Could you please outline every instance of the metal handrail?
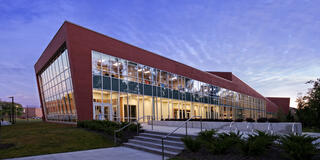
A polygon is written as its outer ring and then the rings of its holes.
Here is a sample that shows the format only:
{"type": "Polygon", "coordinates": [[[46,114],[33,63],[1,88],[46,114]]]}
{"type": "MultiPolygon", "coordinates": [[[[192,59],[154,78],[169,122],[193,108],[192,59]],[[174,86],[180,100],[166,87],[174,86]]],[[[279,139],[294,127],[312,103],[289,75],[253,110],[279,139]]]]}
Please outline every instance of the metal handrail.
{"type": "Polygon", "coordinates": [[[193,118],[200,117],[200,127],[202,132],[202,116],[193,116],[191,117],[185,121],[180,124],[176,129],[166,135],[162,137],[161,136],[162,146],[162,160],[164,160],[164,139],[166,139],[166,138],[174,133],[179,129],[184,126],[185,123],[186,129],[186,137],[188,133],[187,132],[187,123],[193,118]]]}
{"type": "MultiPolygon", "coordinates": [[[[134,121],[129,122],[128,124],[119,129],[114,131],[114,144],[118,143],[117,142],[117,140],[116,133],[121,131],[131,125],[136,122],[137,124],[137,135],[139,135],[139,127],[138,122],[141,118],[142,119],[146,117],[151,117],[149,116],[143,116],[141,117],[140,117],[134,121]]],[[[153,117],[152,120],[153,122],[153,117]]],[[[153,123],[152,124],[153,126],[153,123]]]]}

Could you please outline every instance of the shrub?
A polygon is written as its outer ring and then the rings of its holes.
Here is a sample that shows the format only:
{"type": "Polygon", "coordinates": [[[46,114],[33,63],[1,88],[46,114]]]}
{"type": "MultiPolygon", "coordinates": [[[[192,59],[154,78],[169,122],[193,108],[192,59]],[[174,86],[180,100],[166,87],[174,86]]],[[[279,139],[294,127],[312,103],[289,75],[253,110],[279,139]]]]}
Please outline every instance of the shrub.
{"type": "Polygon", "coordinates": [[[227,150],[230,147],[228,143],[226,143],[221,139],[215,139],[212,143],[208,143],[207,145],[207,149],[213,154],[224,154],[227,150]]]}
{"type": "Polygon", "coordinates": [[[255,120],[251,118],[246,118],[246,121],[249,122],[255,122],[255,120]]]}
{"type": "Polygon", "coordinates": [[[236,119],[235,122],[243,122],[243,119],[239,118],[241,119],[236,119]]]}
{"type": "Polygon", "coordinates": [[[128,130],[133,132],[137,131],[137,126],[138,124],[138,128],[140,131],[142,127],[141,127],[140,123],[136,124],[135,122],[133,125],[132,123],[129,127],[128,125],[128,130]]]}
{"type": "Polygon", "coordinates": [[[260,118],[256,120],[258,121],[256,122],[267,122],[267,118],[260,118]]]}
{"type": "Polygon", "coordinates": [[[268,122],[270,122],[274,123],[279,122],[279,120],[275,118],[270,118],[269,117],[268,122]]]}
{"type": "Polygon", "coordinates": [[[239,133],[241,132],[233,133],[235,132],[231,132],[229,133],[225,133],[217,134],[219,135],[215,138],[213,140],[207,147],[210,152],[214,154],[223,154],[229,149],[233,148],[237,148],[241,142],[242,134],[239,133]]]}
{"type": "MultiPolygon", "coordinates": [[[[77,126],[83,128],[87,128],[91,130],[99,131],[104,132],[109,135],[113,135],[115,130],[119,129],[122,127],[123,127],[129,123],[127,122],[122,122],[120,123],[111,121],[103,120],[105,121],[99,120],[86,120],[84,121],[79,121],[77,122],[77,126]]],[[[123,131],[136,131],[137,127],[137,124],[131,124],[131,125],[124,129],[123,131]]],[[[118,132],[117,135],[117,136],[121,137],[122,133],[118,132]]],[[[139,131],[141,127],[139,123],[139,131]]]]}
{"type": "Polygon", "coordinates": [[[187,136],[185,137],[184,137],[181,139],[185,145],[188,150],[192,152],[196,152],[200,150],[199,149],[201,148],[201,142],[196,139],[191,138],[193,137],[187,136]]]}
{"type": "Polygon", "coordinates": [[[317,150],[317,146],[319,146],[319,143],[312,144],[314,143],[311,143],[319,138],[302,135],[297,135],[289,134],[291,135],[286,135],[280,138],[281,148],[285,151],[286,155],[292,159],[297,160],[313,159],[311,158],[318,152],[317,150]]]}
{"type": "Polygon", "coordinates": [[[270,146],[274,144],[274,141],[279,137],[271,135],[261,131],[256,130],[257,134],[250,135],[249,134],[247,139],[242,141],[241,146],[241,150],[244,155],[255,156],[257,156],[263,154],[270,146]]]}
{"type": "Polygon", "coordinates": [[[213,134],[214,136],[217,132],[217,131],[213,129],[211,130],[206,130],[198,133],[198,137],[197,137],[200,141],[204,142],[208,142],[212,141],[213,137],[213,134]]]}

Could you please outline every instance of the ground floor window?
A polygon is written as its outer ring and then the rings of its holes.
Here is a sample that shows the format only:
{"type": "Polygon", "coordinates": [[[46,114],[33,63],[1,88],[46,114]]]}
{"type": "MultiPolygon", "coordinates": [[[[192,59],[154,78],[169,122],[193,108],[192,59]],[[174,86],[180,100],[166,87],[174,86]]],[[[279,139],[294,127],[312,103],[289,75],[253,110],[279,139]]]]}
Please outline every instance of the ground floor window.
{"type": "Polygon", "coordinates": [[[101,120],[122,121],[133,121],[138,118],[142,118],[138,121],[145,122],[149,120],[153,115],[155,120],[176,119],[185,119],[189,118],[193,116],[202,116],[203,119],[240,119],[251,118],[255,119],[263,116],[263,112],[259,112],[255,110],[227,106],[207,104],[206,103],[192,102],[186,101],[167,98],[163,98],[151,96],[136,94],[120,92],[93,89],[93,119],[101,120]]]}

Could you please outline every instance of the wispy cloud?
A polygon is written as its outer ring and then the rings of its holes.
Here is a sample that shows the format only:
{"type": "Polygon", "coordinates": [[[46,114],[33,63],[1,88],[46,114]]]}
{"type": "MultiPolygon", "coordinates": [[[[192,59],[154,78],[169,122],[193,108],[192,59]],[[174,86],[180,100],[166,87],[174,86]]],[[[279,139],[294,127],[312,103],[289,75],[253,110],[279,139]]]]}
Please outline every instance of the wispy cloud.
{"type": "Polygon", "coordinates": [[[146,1],[93,1],[62,1],[58,0],[53,2],[45,1],[16,1],[0,1],[0,18],[1,22],[0,31],[0,46],[1,50],[0,65],[0,99],[9,95],[16,95],[18,101],[24,104],[40,105],[39,104],[33,65],[65,19],[115,38],[172,59],[203,70],[231,71],[265,96],[290,96],[292,107],[298,92],[305,92],[308,87],[304,82],[319,77],[320,45],[320,18],[319,1],[296,1],[292,0],[274,1],[255,1],[233,0],[225,2],[217,1],[204,1],[200,3],[193,1],[161,1],[150,3],[146,1]]]}

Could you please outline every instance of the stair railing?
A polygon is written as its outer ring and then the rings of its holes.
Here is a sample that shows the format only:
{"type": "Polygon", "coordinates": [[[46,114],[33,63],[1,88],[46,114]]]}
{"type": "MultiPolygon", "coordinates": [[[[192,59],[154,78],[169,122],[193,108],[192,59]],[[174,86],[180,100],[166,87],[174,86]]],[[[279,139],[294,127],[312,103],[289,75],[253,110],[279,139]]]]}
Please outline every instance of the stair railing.
{"type": "MultiPolygon", "coordinates": [[[[139,135],[139,126],[138,124],[139,120],[146,118],[144,117],[151,117],[147,116],[143,116],[138,118],[134,121],[131,121],[126,125],[119,129],[114,131],[114,144],[118,143],[117,142],[117,138],[116,136],[117,132],[119,132],[123,130],[131,125],[135,123],[137,123],[137,135],[139,135]]],[[[153,128],[153,117],[154,116],[150,116],[152,117],[151,119],[152,121],[152,130],[153,128]]]]}
{"type": "Polygon", "coordinates": [[[161,136],[162,148],[162,160],[164,160],[164,139],[166,139],[166,138],[174,133],[179,129],[185,125],[186,129],[186,137],[188,134],[188,130],[187,123],[192,119],[198,117],[200,117],[200,127],[202,132],[202,116],[193,116],[191,117],[185,121],[180,124],[176,129],[166,135],[162,137],[161,136]]]}

